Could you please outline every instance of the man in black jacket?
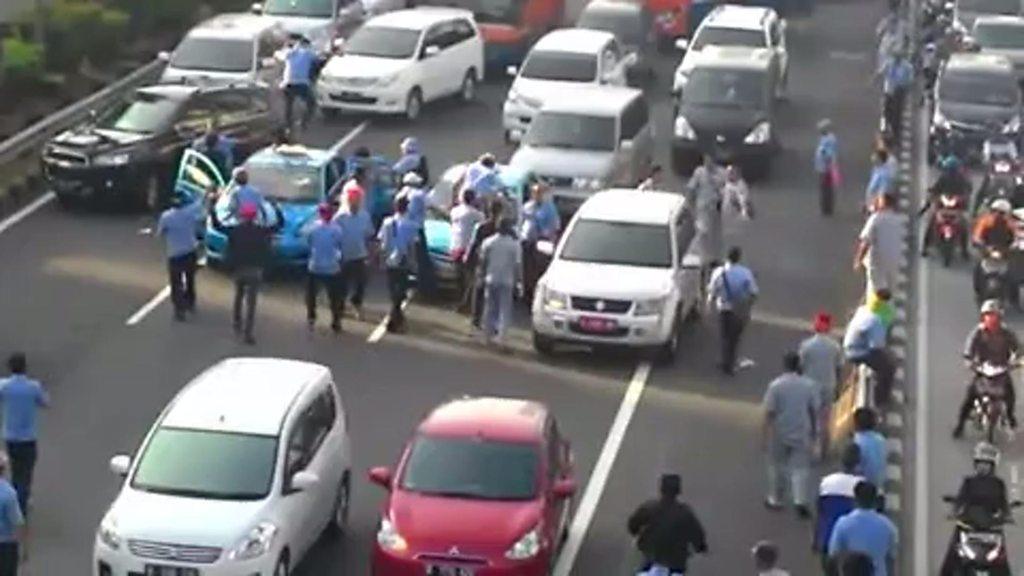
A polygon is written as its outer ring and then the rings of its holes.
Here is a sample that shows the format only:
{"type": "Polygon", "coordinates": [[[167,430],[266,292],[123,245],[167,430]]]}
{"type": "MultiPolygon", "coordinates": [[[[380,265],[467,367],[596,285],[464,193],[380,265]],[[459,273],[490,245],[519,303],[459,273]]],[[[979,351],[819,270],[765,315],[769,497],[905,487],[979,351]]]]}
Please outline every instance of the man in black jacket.
{"type": "Polygon", "coordinates": [[[275,216],[272,224],[260,223],[261,208],[253,203],[243,203],[238,209],[239,223],[234,226],[225,226],[217,217],[217,210],[211,210],[213,227],[228,236],[227,259],[233,270],[235,290],[233,313],[233,325],[236,335],[242,335],[245,344],[254,345],[253,327],[258,293],[265,267],[271,255],[272,237],[283,227],[284,219],[279,206],[273,205],[275,216]],[[243,303],[245,308],[244,323],[242,315],[243,303]]]}
{"type": "Polygon", "coordinates": [[[470,309],[473,327],[480,328],[484,304],[484,284],[483,279],[478,270],[480,249],[485,239],[497,233],[499,221],[502,217],[504,207],[501,201],[495,201],[487,206],[487,220],[476,225],[471,238],[469,247],[466,251],[464,257],[464,266],[474,280],[467,283],[467,288],[463,296],[462,306],[470,309]]]}
{"type": "Polygon", "coordinates": [[[668,569],[672,576],[681,576],[686,572],[688,559],[692,553],[707,553],[708,549],[704,529],[690,507],[678,499],[681,489],[681,481],[678,474],[664,474],[660,481],[660,497],[644,503],[632,514],[628,521],[628,531],[636,540],[638,549],[643,553],[645,561],[644,570],[648,570],[653,566],[660,566],[668,569]]]}

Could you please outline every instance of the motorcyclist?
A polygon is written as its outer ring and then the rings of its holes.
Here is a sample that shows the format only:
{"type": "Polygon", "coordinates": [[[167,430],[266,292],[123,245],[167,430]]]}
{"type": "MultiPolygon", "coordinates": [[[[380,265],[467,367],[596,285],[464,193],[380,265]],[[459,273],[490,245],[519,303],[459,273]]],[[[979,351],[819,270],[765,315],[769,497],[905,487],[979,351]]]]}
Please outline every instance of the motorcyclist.
{"type": "MultiPolygon", "coordinates": [[[[1002,520],[1009,517],[1010,510],[1005,483],[995,474],[1000,456],[999,450],[991,444],[982,442],[975,447],[973,456],[974,474],[964,478],[954,502],[954,516],[958,521],[973,522],[981,522],[979,528],[996,525],[1002,520]]],[[[959,523],[954,530],[940,572],[940,576],[951,576],[956,573],[960,559],[957,550],[961,530],[959,523]]],[[[1005,574],[1009,574],[1009,566],[1001,566],[1005,574]]]]}
{"type": "MultiPolygon", "coordinates": [[[[934,240],[934,230],[931,224],[936,210],[940,203],[941,196],[955,196],[960,198],[962,206],[965,206],[971,190],[971,184],[961,169],[961,164],[958,158],[952,154],[945,157],[939,162],[940,174],[936,180],[928,190],[928,196],[925,204],[921,209],[919,214],[924,217],[923,221],[930,224],[926,227],[922,247],[922,256],[927,256],[929,247],[934,240]]],[[[961,229],[965,231],[969,228],[966,215],[961,214],[961,229]]],[[[966,234],[961,237],[961,248],[966,257],[967,240],[966,234]]]]}
{"type": "Polygon", "coordinates": [[[678,499],[681,489],[681,480],[677,474],[664,474],[660,480],[660,497],[645,502],[628,519],[627,527],[630,534],[636,538],[637,547],[644,556],[644,571],[681,576],[686,573],[688,559],[692,552],[707,554],[708,549],[704,529],[691,508],[678,499]]]}
{"type": "MultiPolygon", "coordinates": [[[[968,367],[973,371],[976,366],[987,362],[1001,366],[1009,366],[1018,355],[1020,347],[1017,335],[1003,324],[1002,313],[999,304],[996,300],[988,300],[983,303],[980,312],[981,321],[970,333],[965,344],[964,357],[968,367]]],[[[977,385],[980,377],[972,376],[959,411],[958,420],[953,433],[954,439],[962,436],[965,423],[978,396],[977,385]]],[[[1017,426],[1015,407],[1015,389],[1010,372],[1008,370],[999,380],[1003,386],[1005,408],[1008,422],[1013,429],[1017,426]]]]}
{"type": "MultiPolygon", "coordinates": [[[[980,295],[984,274],[981,261],[992,252],[1000,252],[1007,256],[1014,243],[1015,237],[1015,227],[1010,218],[1012,207],[1008,200],[1000,198],[992,201],[989,211],[978,218],[975,224],[971,239],[981,252],[982,258],[975,267],[974,276],[975,293],[980,295]]],[[[1019,307],[1018,291],[1012,287],[1008,291],[1008,298],[1015,306],[1019,307]]]]}

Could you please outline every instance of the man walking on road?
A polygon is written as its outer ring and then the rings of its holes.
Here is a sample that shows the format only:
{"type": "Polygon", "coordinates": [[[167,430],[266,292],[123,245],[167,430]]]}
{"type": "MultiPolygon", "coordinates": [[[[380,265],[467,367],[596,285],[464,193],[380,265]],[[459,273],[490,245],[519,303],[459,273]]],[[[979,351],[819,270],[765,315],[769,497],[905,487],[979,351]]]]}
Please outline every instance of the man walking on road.
{"type": "Polygon", "coordinates": [[[186,312],[194,312],[196,303],[195,284],[195,276],[197,268],[197,250],[198,244],[196,232],[201,220],[204,204],[204,199],[197,199],[191,203],[183,194],[175,194],[173,201],[173,206],[162,213],[158,221],[156,234],[164,239],[166,252],[171,296],[175,320],[184,321],[186,312]]]}
{"type": "Polygon", "coordinates": [[[469,311],[471,299],[470,295],[473,286],[474,270],[466,264],[466,257],[471,245],[475,228],[486,219],[484,215],[475,205],[476,195],[472,189],[463,189],[460,195],[459,202],[450,212],[451,231],[451,241],[450,252],[457,270],[457,285],[459,300],[458,308],[460,312],[469,311]]]}
{"type": "Polygon", "coordinates": [[[898,540],[896,527],[890,519],[875,510],[878,498],[877,488],[868,481],[860,481],[855,488],[856,509],[838,520],[835,525],[829,545],[829,555],[833,558],[848,552],[858,552],[871,557],[875,576],[887,576],[894,573],[894,565],[898,540]]]}
{"type": "Polygon", "coordinates": [[[19,564],[27,559],[27,544],[24,513],[20,507],[18,496],[15,489],[7,479],[10,466],[7,457],[0,452],[0,576],[17,576],[19,564]]]}
{"type": "Polygon", "coordinates": [[[865,192],[864,211],[867,213],[871,212],[879,198],[891,192],[895,177],[889,160],[889,156],[887,150],[883,148],[878,148],[873,155],[873,163],[868,183],[865,192]]]}
{"type": "Polygon", "coordinates": [[[513,299],[516,285],[521,276],[522,268],[522,249],[514,234],[514,220],[504,217],[499,223],[498,232],[484,241],[480,250],[480,272],[485,285],[484,327],[484,341],[488,345],[495,341],[500,346],[504,344],[505,333],[511,320],[513,299]]]}
{"type": "Polygon", "coordinates": [[[844,360],[841,346],[830,334],[832,327],[832,316],[820,311],[815,317],[813,322],[814,334],[801,342],[798,351],[803,374],[816,383],[819,395],[820,412],[818,416],[821,441],[821,453],[826,454],[828,450],[828,433],[832,404],[835,399],[835,393],[844,360]]]}
{"type": "Polygon", "coordinates": [[[877,211],[868,218],[860,234],[854,258],[854,270],[866,269],[867,292],[872,293],[882,289],[893,291],[896,287],[905,244],[904,240],[907,232],[906,219],[895,211],[896,199],[893,194],[882,194],[877,211]]]}
{"type": "Polygon", "coordinates": [[[726,264],[718,268],[712,273],[708,288],[708,305],[718,312],[720,321],[721,351],[721,371],[727,375],[733,375],[737,367],[737,352],[741,336],[750,316],[752,306],[758,295],[759,290],[752,272],[740,262],[742,254],[740,247],[732,247],[729,251],[726,264]]]}
{"type": "Polygon", "coordinates": [[[476,329],[481,327],[485,297],[484,290],[484,280],[479,272],[480,248],[486,239],[497,233],[499,223],[502,218],[504,207],[503,202],[491,202],[488,207],[488,219],[480,223],[474,228],[469,246],[464,259],[465,266],[473,276],[469,288],[465,296],[464,304],[471,309],[471,323],[476,329]]]}
{"type": "Polygon", "coordinates": [[[27,359],[23,353],[18,352],[11,355],[8,361],[8,367],[11,375],[6,379],[0,381],[0,401],[3,405],[3,422],[7,453],[10,459],[11,481],[17,493],[18,503],[23,514],[27,516],[34,470],[38,454],[37,445],[37,420],[39,408],[49,407],[50,398],[39,382],[27,377],[27,359]]]}
{"type": "Polygon", "coordinates": [[[764,418],[763,429],[767,460],[768,487],[765,505],[770,509],[780,509],[782,505],[782,494],[786,480],[790,484],[792,500],[798,516],[802,519],[810,518],[810,510],[808,506],[808,482],[814,444],[818,433],[817,418],[819,411],[819,396],[812,381],[801,375],[799,355],[794,352],[787,352],[783,359],[784,373],[769,384],[763,400],[764,418]]]}
{"type": "Polygon", "coordinates": [[[395,213],[385,219],[378,233],[386,271],[391,307],[386,326],[389,332],[405,332],[405,319],[402,307],[407,296],[409,279],[415,257],[414,251],[418,235],[418,228],[408,217],[409,199],[403,195],[395,198],[395,213]]]}
{"type": "Polygon", "coordinates": [[[820,135],[814,157],[814,167],[818,178],[819,188],[819,199],[820,209],[823,216],[831,216],[834,210],[835,189],[839,186],[839,177],[837,139],[832,130],[831,120],[823,119],[817,124],[820,135]]]}
{"type": "Polygon", "coordinates": [[[903,105],[908,91],[913,81],[913,68],[905,52],[905,48],[901,46],[892,55],[888,57],[878,73],[883,78],[883,91],[884,95],[883,112],[887,130],[892,136],[895,142],[899,142],[901,134],[903,105]]]}
{"type": "Polygon", "coordinates": [[[258,220],[259,208],[255,203],[245,202],[239,208],[239,223],[234,226],[227,226],[220,222],[215,209],[211,211],[211,224],[217,230],[227,235],[228,241],[228,263],[233,270],[235,292],[233,310],[233,328],[236,335],[240,335],[246,344],[252,345],[256,343],[253,332],[258,293],[262,281],[264,270],[270,259],[272,237],[283,227],[284,219],[279,206],[273,205],[275,212],[275,222],[273,226],[261,225],[258,220]],[[244,306],[245,311],[244,318],[242,312],[244,306]]]}
{"type": "Polygon", "coordinates": [[[539,183],[533,185],[531,189],[531,200],[523,206],[523,220],[520,236],[522,242],[523,256],[523,299],[529,306],[532,302],[533,293],[537,282],[545,269],[545,257],[537,249],[537,242],[542,241],[549,241],[554,242],[557,238],[561,223],[559,214],[554,202],[547,197],[547,189],[545,185],[539,183]]]}
{"type": "Polygon", "coordinates": [[[334,208],[330,203],[323,203],[318,208],[319,220],[310,231],[308,238],[310,251],[308,256],[306,296],[307,320],[310,331],[315,328],[316,319],[317,297],[322,286],[327,293],[331,315],[331,329],[336,334],[341,332],[341,305],[339,301],[341,277],[341,261],[343,257],[343,231],[333,220],[334,208]]]}
{"type": "Polygon", "coordinates": [[[681,488],[681,477],[676,474],[663,474],[660,480],[660,498],[650,500],[641,505],[628,519],[627,526],[629,534],[635,538],[637,547],[644,557],[644,570],[674,576],[681,576],[686,573],[688,561],[692,553],[707,554],[708,548],[704,529],[691,508],[679,499],[681,488]]]}
{"type": "Polygon", "coordinates": [[[370,256],[370,247],[375,234],[372,218],[363,205],[363,188],[356,186],[348,189],[345,193],[345,204],[335,217],[335,222],[340,226],[342,233],[341,266],[341,274],[339,300],[340,314],[344,315],[345,306],[350,294],[356,320],[363,320],[363,304],[368,276],[367,262],[370,256]]]}

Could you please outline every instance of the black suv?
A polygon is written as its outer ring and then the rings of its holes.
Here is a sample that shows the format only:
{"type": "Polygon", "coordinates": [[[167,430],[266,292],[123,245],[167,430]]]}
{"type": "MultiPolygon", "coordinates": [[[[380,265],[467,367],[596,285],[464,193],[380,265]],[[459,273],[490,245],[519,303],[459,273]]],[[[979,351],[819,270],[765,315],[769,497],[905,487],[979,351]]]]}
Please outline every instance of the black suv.
{"type": "Polygon", "coordinates": [[[754,177],[763,177],[768,173],[772,156],[778,151],[775,96],[778,75],[770,51],[742,47],[706,46],[679,94],[673,130],[672,149],[673,168],[680,173],[688,173],[700,162],[702,154],[710,154],[717,162],[739,164],[754,177]]]}
{"type": "Polygon", "coordinates": [[[132,205],[154,210],[164,205],[171,188],[171,183],[181,152],[203,135],[211,122],[225,135],[236,141],[235,160],[240,163],[246,155],[270,143],[282,125],[271,104],[270,91],[256,86],[207,88],[183,85],[158,85],[138,89],[125,99],[93,116],[88,122],[57,135],[44,146],[41,157],[45,179],[63,205],[78,200],[132,205]]]}

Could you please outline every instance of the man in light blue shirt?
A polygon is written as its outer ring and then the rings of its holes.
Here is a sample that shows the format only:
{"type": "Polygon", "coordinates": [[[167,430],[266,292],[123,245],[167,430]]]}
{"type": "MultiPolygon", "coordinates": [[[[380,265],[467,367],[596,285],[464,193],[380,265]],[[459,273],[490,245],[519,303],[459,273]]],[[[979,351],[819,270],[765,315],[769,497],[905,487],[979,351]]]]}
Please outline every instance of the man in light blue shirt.
{"type": "Polygon", "coordinates": [[[202,198],[190,202],[183,194],[175,194],[172,207],[162,212],[157,225],[156,234],[164,239],[167,258],[170,290],[175,319],[184,321],[186,312],[194,312],[196,300],[195,289],[195,277],[197,266],[197,228],[201,222],[204,205],[202,198]]]}
{"type": "Polygon", "coordinates": [[[887,128],[896,143],[900,141],[903,105],[907,92],[913,81],[913,68],[905,54],[901,50],[886,59],[885,63],[879,72],[882,76],[884,97],[883,112],[887,128]]]}
{"type": "Polygon", "coordinates": [[[871,306],[863,305],[857,309],[847,328],[843,343],[844,353],[848,362],[857,365],[865,365],[872,369],[875,376],[873,390],[874,401],[878,404],[888,402],[895,372],[895,363],[887,348],[887,328],[878,311],[885,307],[891,297],[891,293],[885,289],[876,291],[876,297],[871,306]]]}
{"type": "Polygon", "coordinates": [[[429,257],[425,231],[425,223],[428,207],[428,192],[423,188],[424,182],[417,172],[407,172],[402,179],[404,187],[398,194],[408,199],[408,212],[406,217],[410,223],[417,227],[418,241],[415,251],[416,265],[417,289],[422,296],[429,297],[434,294],[436,287],[436,281],[432,262],[429,257]]]}
{"type": "Polygon", "coordinates": [[[11,465],[6,456],[0,453],[0,576],[16,576],[21,558],[20,547],[25,541],[25,521],[24,514],[19,504],[18,494],[12,484],[6,479],[11,465]]]}
{"type": "Polygon", "coordinates": [[[318,58],[311,48],[309,39],[301,35],[288,50],[285,56],[285,68],[281,86],[284,90],[286,126],[293,127],[293,106],[296,98],[301,98],[305,104],[305,110],[301,126],[307,126],[316,108],[316,101],[313,94],[312,82],[318,58]]]}
{"type": "Polygon", "coordinates": [[[307,320],[310,330],[315,329],[317,301],[320,286],[327,292],[332,319],[331,328],[335,333],[341,332],[341,320],[339,303],[341,262],[343,255],[343,230],[333,221],[334,207],[326,202],[318,207],[318,220],[308,234],[309,250],[306,294],[307,320]]]}
{"type": "Polygon", "coordinates": [[[561,222],[556,205],[547,196],[547,190],[544,185],[537,183],[531,189],[531,200],[524,205],[520,237],[522,245],[524,301],[531,302],[536,284],[546,268],[546,259],[537,251],[537,242],[543,240],[555,242],[559,233],[561,222]]]}
{"type": "Polygon", "coordinates": [[[12,483],[16,489],[21,510],[27,511],[34,469],[37,457],[37,424],[38,410],[49,406],[50,399],[40,383],[27,377],[27,359],[23,353],[18,352],[11,355],[7,362],[11,377],[0,381],[0,401],[3,405],[4,436],[11,465],[11,475],[12,483]]]}
{"type": "Polygon", "coordinates": [[[385,219],[378,233],[387,277],[391,308],[386,326],[389,332],[403,332],[405,328],[405,320],[402,308],[408,289],[409,275],[412,269],[412,258],[416,258],[414,252],[419,234],[419,229],[407,217],[409,201],[404,195],[395,198],[395,213],[385,219]]]}
{"type": "Polygon", "coordinates": [[[488,201],[500,190],[496,159],[492,153],[486,153],[468,167],[464,176],[463,189],[471,189],[475,191],[480,202],[488,201]]]}
{"type": "Polygon", "coordinates": [[[832,559],[849,552],[865,554],[871,558],[875,576],[887,576],[893,572],[896,550],[898,542],[897,529],[891,520],[874,510],[878,496],[876,486],[867,481],[860,481],[854,489],[856,509],[836,521],[829,544],[829,555],[832,559]]]}
{"type": "Polygon", "coordinates": [[[369,245],[375,234],[372,218],[363,206],[363,194],[360,188],[351,188],[346,192],[345,204],[335,217],[335,221],[342,229],[342,249],[341,276],[339,300],[340,313],[344,316],[344,309],[350,293],[356,319],[361,320],[363,316],[362,307],[368,275],[367,262],[369,255],[369,245]]]}
{"type": "Polygon", "coordinates": [[[891,164],[888,161],[888,152],[883,149],[875,150],[874,157],[874,161],[865,193],[865,211],[871,211],[875,204],[878,198],[891,191],[894,177],[891,164]]]}
{"type": "Polygon", "coordinates": [[[428,181],[429,177],[427,166],[426,159],[421,150],[420,144],[417,138],[411,136],[403,139],[400,145],[400,151],[401,155],[398,161],[393,165],[392,170],[396,177],[401,178],[410,172],[418,173],[424,182],[428,181]]]}
{"type": "Polygon", "coordinates": [[[264,211],[265,200],[263,194],[254,186],[250,184],[248,171],[243,167],[238,167],[233,172],[232,177],[236,186],[229,203],[229,211],[231,216],[237,221],[239,218],[239,208],[244,205],[249,204],[256,206],[258,210],[258,219],[262,225],[266,225],[264,211]]]}
{"type": "Polygon", "coordinates": [[[737,367],[737,355],[739,342],[750,315],[750,310],[760,290],[750,269],[740,263],[742,253],[740,247],[731,247],[728,253],[726,264],[712,272],[708,288],[708,306],[719,313],[721,344],[721,361],[720,368],[725,375],[733,375],[737,367]]]}
{"type": "Polygon", "coordinates": [[[884,436],[876,430],[877,424],[877,416],[874,410],[868,407],[863,407],[855,410],[853,415],[854,425],[854,442],[860,449],[861,457],[857,472],[870,482],[875,485],[879,492],[884,492],[886,478],[887,458],[887,446],[884,436]]]}
{"type": "Polygon", "coordinates": [[[837,139],[832,130],[832,122],[828,119],[823,119],[817,123],[820,135],[814,157],[814,166],[819,182],[819,199],[820,209],[823,216],[830,216],[834,208],[834,193],[838,183],[834,181],[838,171],[838,160],[837,139]]]}

